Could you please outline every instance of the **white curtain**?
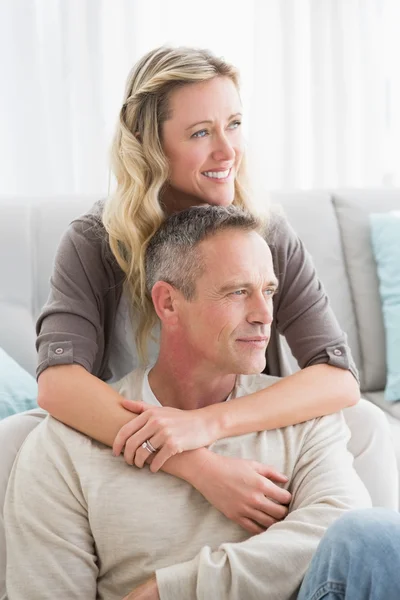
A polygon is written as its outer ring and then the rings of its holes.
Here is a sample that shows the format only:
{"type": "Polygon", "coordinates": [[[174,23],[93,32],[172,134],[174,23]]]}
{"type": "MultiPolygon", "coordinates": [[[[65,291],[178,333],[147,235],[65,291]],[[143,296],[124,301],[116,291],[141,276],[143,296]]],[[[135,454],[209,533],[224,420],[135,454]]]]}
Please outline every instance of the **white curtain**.
{"type": "Polygon", "coordinates": [[[238,66],[242,75],[242,94],[248,150],[255,185],[268,189],[298,189],[400,185],[400,70],[397,63],[400,55],[400,2],[393,0],[204,0],[200,3],[186,0],[0,0],[0,195],[106,194],[109,186],[108,149],[121,101],[126,76],[133,63],[146,51],[163,43],[209,47],[238,66]]]}

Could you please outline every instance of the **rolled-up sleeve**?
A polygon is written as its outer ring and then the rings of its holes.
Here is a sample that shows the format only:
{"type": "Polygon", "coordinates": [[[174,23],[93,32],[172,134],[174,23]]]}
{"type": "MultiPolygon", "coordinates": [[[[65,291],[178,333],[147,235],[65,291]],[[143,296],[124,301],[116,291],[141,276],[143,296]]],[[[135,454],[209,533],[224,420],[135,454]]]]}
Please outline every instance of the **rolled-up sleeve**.
{"type": "Polygon", "coordinates": [[[50,281],[50,296],[39,317],[36,325],[38,358],[37,377],[49,366],[72,364],[79,364],[92,373],[99,375],[105,351],[105,322],[107,318],[107,298],[116,296],[116,289],[121,280],[117,281],[118,272],[113,266],[109,256],[111,252],[105,238],[106,234],[101,222],[92,215],[86,215],[71,224],[61,239],[56,255],[53,271],[50,281]]]}
{"type": "Polygon", "coordinates": [[[279,280],[279,290],[274,299],[275,320],[278,332],[285,337],[293,355],[301,368],[324,363],[351,371],[359,383],[359,377],[345,333],[341,328],[331,307],[327,295],[321,282],[318,277],[311,257],[287,220],[282,217],[276,217],[271,236],[270,244],[274,260],[275,270],[279,280]]]}

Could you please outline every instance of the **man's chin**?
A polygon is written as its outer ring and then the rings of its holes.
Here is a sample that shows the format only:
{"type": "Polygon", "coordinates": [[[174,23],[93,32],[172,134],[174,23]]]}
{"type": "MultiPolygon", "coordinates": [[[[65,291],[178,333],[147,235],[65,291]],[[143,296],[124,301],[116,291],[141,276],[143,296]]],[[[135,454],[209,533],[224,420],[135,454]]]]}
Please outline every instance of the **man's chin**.
{"type": "Polygon", "coordinates": [[[235,366],[238,367],[236,371],[238,374],[247,375],[254,375],[262,373],[265,368],[266,364],[265,356],[264,356],[258,360],[245,360],[241,359],[239,364],[235,366]]]}

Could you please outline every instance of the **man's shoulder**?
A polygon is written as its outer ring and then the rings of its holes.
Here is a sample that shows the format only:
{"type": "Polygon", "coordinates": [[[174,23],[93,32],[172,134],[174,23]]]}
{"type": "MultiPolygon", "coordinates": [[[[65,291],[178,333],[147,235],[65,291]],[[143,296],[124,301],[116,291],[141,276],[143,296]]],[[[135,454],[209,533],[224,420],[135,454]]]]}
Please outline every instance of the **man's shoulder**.
{"type": "Polygon", "coordinates": [[[29,462],[36,458],[39,463],[46,455],[56,457],[59,453],[64,454],[66,449],[70,453],[75,453],[82,455],[85,448],[90,449],[91,441],[89,437],[68,426],[49,415],[43,421],[32,430],[26,439],[21,449],[20,458],[23,462],[25,456],[29,462]]]}
{"type": "Polygon", "coordinates": [[[146,369],[145,367],[140,367],[133,370],[121,379],[116,382],[109,383],[110,386],[121,395],[126,398],[133,400],[141,400],[143,382],[146,369]]]}
{"type": "Polygon", "coordinates": [[[280,380],[280,378],[263,374],[252,374],[250,375],[239,375],[237,379],[235,397],[239,397],[247,395],[257,391],[263,389],[267,388],[276,383],[280,380]]]}

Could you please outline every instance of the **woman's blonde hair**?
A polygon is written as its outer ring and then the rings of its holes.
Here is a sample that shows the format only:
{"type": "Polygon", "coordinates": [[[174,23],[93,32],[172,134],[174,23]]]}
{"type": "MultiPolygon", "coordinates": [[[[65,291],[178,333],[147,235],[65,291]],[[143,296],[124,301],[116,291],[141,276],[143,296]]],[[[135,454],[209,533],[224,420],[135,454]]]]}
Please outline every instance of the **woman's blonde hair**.
{"type": "MultiPolygon", "coordinates": [[[[124,98],[111,150],[111,167],[116,177],[117,187],[104,206],[103,222],[108,234],[111,249],[126,276],[125,285],[131,298],[131,307],[140,316],[136,334],[136,342],[139,358],[143,363],[147,358],[147,345],[150,334],[157,320],[150,296],[146,291],[145,264],[145,253],[149,240],[166,217],[159,200],[160,194],[169,177],[169,166],[162,147],[162,125],[169,117],[169,95],[176,88],[222,76],[230,78],[239,90],[239,71],[222,59],[203,49],[160,47],[146,54],[132,69],[128,76],[124,98]]],[[[236,175],[234,205],[249,209],[244,158],[236,175]]]]}

